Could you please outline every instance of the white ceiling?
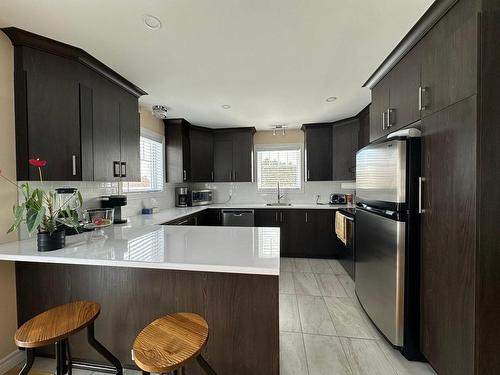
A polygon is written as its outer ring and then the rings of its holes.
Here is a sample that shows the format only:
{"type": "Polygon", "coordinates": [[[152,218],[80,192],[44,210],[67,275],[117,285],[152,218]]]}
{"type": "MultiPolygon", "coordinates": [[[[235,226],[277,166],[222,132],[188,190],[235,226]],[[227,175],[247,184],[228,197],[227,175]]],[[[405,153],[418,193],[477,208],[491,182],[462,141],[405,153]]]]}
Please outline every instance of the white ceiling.
{"type": "Polygon", "coordinates": [[[183,117],[194,124],[216,127],[225,126],[255,126],[259,129],[266,129],[275,124],[286,124],[292,128],[308,122],[333,121],[354,115],[370,102],[370,90],[360,87],[431,4],[430,0],[148,0],[0,0],[0,27],[15,26],[82,48],[149,93],[140,100],[143,105],[163,104],[170,108],[169,117],[183,117]],[[157,31],[148,30],[142,22],[144,14],[152,14],[162,21],[163,27],[157,31]],[[331,96],[339,97],[337,101],[328,104],[325,99],[331,96]],[[232,106],[227,110],[220,108],[224,103],[232,106]]]}

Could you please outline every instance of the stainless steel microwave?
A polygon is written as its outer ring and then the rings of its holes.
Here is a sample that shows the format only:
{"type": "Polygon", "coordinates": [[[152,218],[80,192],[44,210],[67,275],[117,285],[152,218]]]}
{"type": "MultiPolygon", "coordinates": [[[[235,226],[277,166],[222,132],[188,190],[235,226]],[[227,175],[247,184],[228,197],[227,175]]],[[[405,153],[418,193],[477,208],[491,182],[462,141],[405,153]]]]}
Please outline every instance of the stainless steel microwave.
{"type": "Polygon", "coordinates": [[[188,205],[191,206],[197,206],[208,205],[213,203],[213,191],[208,189],[203,189],[205,190],[190,190],[188,194],[188,205]]]}

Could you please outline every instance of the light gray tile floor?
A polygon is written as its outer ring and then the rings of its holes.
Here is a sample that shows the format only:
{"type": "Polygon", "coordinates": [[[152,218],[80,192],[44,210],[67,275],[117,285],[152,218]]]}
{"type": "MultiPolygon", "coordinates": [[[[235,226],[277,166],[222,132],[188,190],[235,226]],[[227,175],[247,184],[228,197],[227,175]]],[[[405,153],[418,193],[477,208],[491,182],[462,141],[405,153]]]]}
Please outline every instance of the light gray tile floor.
{"type": "MultiPolygon", "coordinates": [[[[362,310],[354,295],[354,283],[336,260],[302,259],[281,258],[280,292],[280,375],[436,375],[428,364],[408,361],[397,351],[392,348],[378,333],[362,310]]],[[[42,371],[55,372],[55,363],[53,359],[37,358],[33,368],[42,371]]],[[[73,375],[99,375],[88,371],[75,370],[73,375]]],[[[124,370],[124,375],[141,375],[138,371],[124,370]]]]}
{"type": "Polygon", "coordinates": [[[428,364],[408,361],[385,341],[372,324],[360,306],[354,294],[354,283],[337,260],[281,258],[280,290],[282,294],[280,298],[280,332],[280,375],[300,374],[305,375],[436,375],[428,364]],[[283,329],[290,326],[290,332],[283,329]],[[295,293],[296,301],[291,298],[295,293]]]}

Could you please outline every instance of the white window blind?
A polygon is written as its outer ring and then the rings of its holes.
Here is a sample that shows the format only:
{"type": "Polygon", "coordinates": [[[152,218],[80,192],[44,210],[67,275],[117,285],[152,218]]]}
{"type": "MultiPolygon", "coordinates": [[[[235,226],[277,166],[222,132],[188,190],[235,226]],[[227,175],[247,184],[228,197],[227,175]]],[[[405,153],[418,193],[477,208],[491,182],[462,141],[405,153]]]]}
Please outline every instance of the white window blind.
{"type": "Polygon", "coordinates": [[[281,189],[296,190],[300,190],[302,178],[301,174],[302,168],[302,154],[300,145],[293,145],[289,146],[268,146],[270,147],[259,146],[256,150],[256,162],[257,182],[259,190],[276,189],[278,181],[281,189]]]}
{"type": "Polygon", "coordinates": [[[164,168],[163,143],[158,138],[150,137],[144,134],[140,138],[140,164],[141,182],[131,182],[127,184],[124,184],[124,190],[131,192],[162,191],[164,184],[164,168]]]}

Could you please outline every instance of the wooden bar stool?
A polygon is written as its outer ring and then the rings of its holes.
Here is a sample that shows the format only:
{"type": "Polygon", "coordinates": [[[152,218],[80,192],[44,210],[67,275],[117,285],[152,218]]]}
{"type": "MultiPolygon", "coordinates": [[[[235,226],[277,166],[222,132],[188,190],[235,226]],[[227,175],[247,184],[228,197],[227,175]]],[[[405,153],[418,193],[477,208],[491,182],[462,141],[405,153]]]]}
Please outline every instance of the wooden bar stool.
{"type": "Polygon", "coordinates": [[[161,374],[171,372],[175,375],[178,375],[180,369],[182,374],[185,374],[185,365],[195,358],[201,367],[208,375],[216,375],[215,372],[200,354],[207,343],[209,330],[207,322],[199,315],[192,313],[176,313],[176,314],[164,316],[152,322],[139,333],[133,345],[132,356],[138,367],[142,370],[144,375],[147,375],[152,372],[161,374]]]}
{"type": "Polygon", "coordinates": [[[68,338],[75,333],[87,327],[87,340],[92,347],[105,358],[115,367],[117,375],[122,375],[122,366],[118,359],[111,354],[104,346],[95,339],[94,332],[94,322],[100,312],[100,306],[97,302],[79,301],[59,306],[46,311],[36,316],[23,324],[15,333],[15,342],[18,347],[26,349],[27,360],[19,375],[27,375],[34,362],[34,349],[40,347],[56,343],[56,351],[57,375],[61,375],[72,372],[72,362],[69,347],[68,338]]]}

